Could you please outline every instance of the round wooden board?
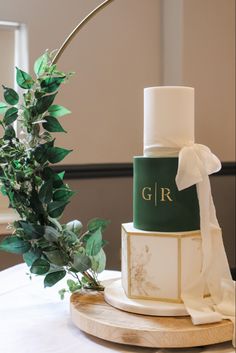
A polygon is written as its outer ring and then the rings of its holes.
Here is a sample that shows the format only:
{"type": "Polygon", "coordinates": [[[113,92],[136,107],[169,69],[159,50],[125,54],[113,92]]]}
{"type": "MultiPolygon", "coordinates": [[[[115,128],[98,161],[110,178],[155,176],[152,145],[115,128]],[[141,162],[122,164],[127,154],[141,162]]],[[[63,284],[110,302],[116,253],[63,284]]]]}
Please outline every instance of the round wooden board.
{"type": "Polygon", "coordinates": [[[219,323],[209,324],[194,326],[189,317],[157,317],[135,314],[122,311],[111,306],[104,301],[104,296],[102,292],[96,292],[86,291],[81,293],[74,293],[71,297],[71,314],[72,320],[78,328],[87,333],[105,340],[123,344],[146,347],[159,348],[178,348],[202,346],[224,342],[232,340],[233,332],[233,325],[231,321],[225,320],[219,323]]]}

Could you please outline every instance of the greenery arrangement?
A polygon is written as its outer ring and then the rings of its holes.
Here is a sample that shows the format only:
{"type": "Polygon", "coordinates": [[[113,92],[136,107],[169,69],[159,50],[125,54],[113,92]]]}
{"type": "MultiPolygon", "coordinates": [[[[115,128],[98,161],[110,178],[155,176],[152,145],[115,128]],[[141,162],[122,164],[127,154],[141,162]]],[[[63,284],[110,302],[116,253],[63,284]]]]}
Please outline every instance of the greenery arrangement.
{"type": "Polygon", "coordinates": [[[53,64],[53,53],[46,52],[35,61],[34,68],[35,78],[16,67],[16,82],[22,90],[22,97],[14,89],[3,86],[5,102],[0,102],[0,114],[4,116],[0,123],[0,127],[3,131],[3,135],[0,139],[0,183],[1,193],[9,198],[10,206],[18,212],[20,219],[11,224],[12,234],[4,239],[0,244],[0,250],[23,255],[24,260],[30,268],[31,273],[44,276],[44,287],[50,287],[69,274],[73,277],[67,281],[68,288],[60,291],[62,298],[66,291],[73,292],[82,288],[102,290],[102,285],[98,282],[97,275],[105,269],[106,257],[103,249],[105,242],[102,238],[102,234],[109,222],[102,219],[92,219],[88,224],[85,233],[81,222],[77,220],[72,221],[66,224],[60,224],[59,219],[74,193],[63,180],[64,172],[56,173],[50,165],[63,160],[71,151],[67,149],[55,146],[55,140],[51,133],[58,132],[66,132],[58,120],[71,112],[64,107],[54,103],[55,98],[62,83],[66,82],[73,74],[58,71],[56,64],[53,64]],[[12,124],[17,121],[17,135],[12,124]]]}

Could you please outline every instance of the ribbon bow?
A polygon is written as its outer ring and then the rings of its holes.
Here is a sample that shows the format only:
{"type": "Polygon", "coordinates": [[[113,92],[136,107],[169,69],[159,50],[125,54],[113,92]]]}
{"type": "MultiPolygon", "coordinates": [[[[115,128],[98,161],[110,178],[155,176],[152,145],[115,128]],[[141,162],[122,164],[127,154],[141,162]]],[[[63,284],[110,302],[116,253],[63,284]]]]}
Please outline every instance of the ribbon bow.
{"type": "MultiPolygon", "coordinates": [[[[213,174],[221,169],[221,162],[210,150],[207,146],[193,143],[180,148],[178,167],[176,178],[176,183],[179,191],[196,184],[200,213],[200,227],[202,242],[202,269],[198,276],[195,277],[181,293],[185,306],[191,317],[194,324],[201,324],[220,321],[224,315],[233,320],[233,316],[228,314],[228,310],[225,310],[228,306],[224,293],[222,285],[222,280],[233,285],[233,283],[222,239],[222,236],[216,215],[215,208],[211,193],[211,188],[209,179],[209,175],[213,174]],[[213,302],[209,305],[204,299],[204,289],[207,284],[213,302]]],[[[231,308],[231,312],[236,309],[231,308]]]]}
{"type": "Polygon", "coordinates": [[[221,163],[219,159],[215,156],[207,146],[200,144],[191,144],[182,148],[179,153],[179,158],[178,169],[176,177],[176,183],[179,191],[189,187],[202,181],[206,175],[209,175],[219,171],[221,168],[221,163]]]}

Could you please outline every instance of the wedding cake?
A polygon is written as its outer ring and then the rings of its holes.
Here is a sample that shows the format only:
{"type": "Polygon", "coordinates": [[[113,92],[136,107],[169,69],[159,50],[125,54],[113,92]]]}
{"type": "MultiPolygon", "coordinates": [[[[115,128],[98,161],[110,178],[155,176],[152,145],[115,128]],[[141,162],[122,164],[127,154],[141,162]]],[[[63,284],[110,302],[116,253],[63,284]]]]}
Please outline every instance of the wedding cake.
{"type": "Polygon", "coordinates": [[[167,86],[144,88],[144,156],[134,157],[133,205],[133,222],[122,224],[122,280],[105,289],[105,298],[108,303],[120,309],[142,314],[162,316],[190,315],[194,325],[221,321],[226,316],[233,320],[235,311],[234,292],[235,284],[232,279],[223,243],[222,234],[217,218],[211,191],[209,175],[220,170],[222,164],[207,146],[195,143],[194,136],[194,89],[190,87],[167,86]]]}
{"type": "MultiPolygon", "coordinates": [[[[178,316],[189,315],[194,325],[217,323],[226,318],[235,321],[235,283],[232,279],[227,258],[212,196],[209,176],[221,169],[221,163],[207,146],[195,143],[194,134],[194,89],[190,87],[152,87],[144,89],[144,156],[134,157],[133,204],[133,222],[122,224],[122,271],[121,280],[115,281],[105,288],[105,301],[118,309],[138,314],[157,316],[178,316]]],[[[213,338],[213,343],[224,342],[224,337],[222,341],[213,338]]],[[[233,341],[235,345],[235,335],[233,341]]]]}
{"type": "Polygon", "coordinates": [[[122,285],[126,295],[130,298],[155,300],[180,303],[182,290],[192,278],[200,273],[202,265],[201,241],[199,207],[195,184],[182,191],[178,190],[175,179],[177,175],[179,146],[194,143],[194,89],[189,87],[152,87],[144,89],[144,156],[134,158],[133,209],[133,223],[122,224],[122,285]]]}

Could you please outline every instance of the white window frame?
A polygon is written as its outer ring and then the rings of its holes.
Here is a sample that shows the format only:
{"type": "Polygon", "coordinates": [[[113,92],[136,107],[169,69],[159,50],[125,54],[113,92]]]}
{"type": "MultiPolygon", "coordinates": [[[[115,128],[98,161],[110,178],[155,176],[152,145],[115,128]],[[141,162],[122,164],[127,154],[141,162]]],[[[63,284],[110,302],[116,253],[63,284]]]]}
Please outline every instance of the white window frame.
{"type": "MultiPolygon", "coordinates": [[[[16,66],[27,72],[29,67],[29,61],[28,40],[28,36],[27,29],[26,25],[18,22],[2,21],[0,19],[0,29],[9,29],[14,31],[14,67],[16,66]]],[[[7,225],[15,220],[17,216],[14,210],[8,208],[6,202],[2,205],[0,204],[0,234],[8,234],[7,225]]],[[[14,88],[17,92],[21,92],[20,91],[19,87],[14,82],[14,88]]],[[[4,197],[0,193],[0,203],[1,203],[4,197]]],[[[17,126],[14,127],[17,129],[17,126]]]]}

